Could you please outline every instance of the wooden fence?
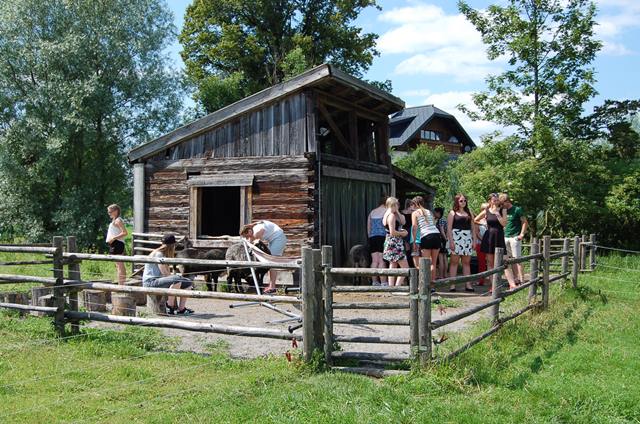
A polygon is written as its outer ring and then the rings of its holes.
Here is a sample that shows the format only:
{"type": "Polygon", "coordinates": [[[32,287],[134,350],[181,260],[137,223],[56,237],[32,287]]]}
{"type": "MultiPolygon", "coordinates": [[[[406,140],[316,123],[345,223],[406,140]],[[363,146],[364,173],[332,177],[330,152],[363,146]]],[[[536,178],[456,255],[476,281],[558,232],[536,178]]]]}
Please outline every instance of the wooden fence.
{"type": "Polygon", "coordinates": [[[338,369],[378,376],[392,374],[397,371],[360,367],[339,366],[345,360],[396,362],[414,360],[422,365],[451,359],[498,331],[503,324],[531,310],[545,310],[549,304],[549,288],[552,283],[570,279],[573,287],[577,287],[578,272],[594,270],[595,264],[595,234],[589,238],[555,239],[545,235],[541,243],[534,239],[526,255],[516,259],[505,259],[503,249],[496,249],[493,269],[472,275],[452,277],[431,281],[430,259],[420,258],[419,268],[401,269],[333,268],[331,245],[318,249],[303,248],[300,264],[275,264],[247,261],[229,261],[171,258],[153,258],[146,256],[101,255],[76,252],[75,237],[67,237],[65,250],[62,237],[55,237],[51,246],[0,245],[0,252],[39,254],[44,256],[43,260],[5,262],[0,265],[26,265],[53,264],[53,277],[0,274],[0,284],[38,283],[50,291],[50,295],[35,298],[29,306],[0,296],[0,307],[51,315],[58,334],[63,338],[67,332],[78,333],[80,321],[94,321],[256,337],[302,340],[304,360],[311,361],[314,351],[323,352],[327,364],[338,369]],[[301,297],[227,293],[108,284],[103,281],[88,281],[81,278],[81,265],[83,261],[125,262],[138,264],[155,263],[170,265],[198,265],[233,268],[250,267],[271,267],[279,269],[301,270],[301,297]],[[190,298],[231,300],[241,302],[260,302],[276,310],[275,303],[301,304],[302,334],[277,329],[217,324],[159,317],[155,318],[126,316],[79,310],[78,293],[83,290],[148,296],[174,296],[190,298]],[[492,277],[491,299],[445,318],[434,319],[431,314],[432,295],[430,289],[478,280],[483,277],[492,277]],[[492,323],[490,329],[442,357],[433,355],[433,331],[487,309],[492,323]],[[368,336],[335,334],[335,324],[408,327],[410,336],[368,336]],[[340,286],[335,284],[335,276],[390,276],[407,278],[408,286],[393,287],[357,286],[340,286]],[[334,349],[338,343],[378,344],[398,344],[410,347],[410,355],[369,352],[348,352],[334,349]],[[526,262],[530,263],[530,279],[517,287],[502,291],[500,276],[508,265],[526,262]],[[398,292],[407,294],[392,302],[334,302],[334,293],[383,293],[398,292]],[[391,310],[406,310],[407,318],[343,318],[334,316],[335,310],[391,310]],[[526,288],[528,301],[526,306],[507,315],[501,314],[501,302],[526,288]],[[556,275],[551,274],[554,266],[559,267],[556,275]],[[541,295],[538,301],[538,288],[541,295]]]}

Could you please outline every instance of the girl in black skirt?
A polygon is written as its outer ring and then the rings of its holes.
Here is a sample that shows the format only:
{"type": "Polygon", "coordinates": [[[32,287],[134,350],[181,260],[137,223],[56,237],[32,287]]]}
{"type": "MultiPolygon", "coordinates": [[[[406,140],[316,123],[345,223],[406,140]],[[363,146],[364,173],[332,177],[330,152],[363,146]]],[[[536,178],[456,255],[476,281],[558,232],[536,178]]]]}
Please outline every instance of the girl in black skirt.
{"type": "MultiPolygon", "coordinates": [[[[114,255],[123,255],[125,250],[124,238],[126,237],[128,233],[123,221],[120,216],[121,210],[117,204],[108,205],[107,211],[109,216],[112,220],[109,225],[106,238],[106,242],[109,246],[109,254],[114,255]]],[[[122,262],[115,262],[118,284],[125,284],[126,274],[125,264],[122,262]]]]}

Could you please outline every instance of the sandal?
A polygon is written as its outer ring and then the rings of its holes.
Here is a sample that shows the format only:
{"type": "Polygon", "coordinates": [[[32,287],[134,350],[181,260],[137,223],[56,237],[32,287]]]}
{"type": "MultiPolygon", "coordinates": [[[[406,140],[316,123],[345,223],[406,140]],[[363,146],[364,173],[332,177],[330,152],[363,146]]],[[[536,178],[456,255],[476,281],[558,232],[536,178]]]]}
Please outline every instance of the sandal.
{"type": "Polygon", "coordinates": [[[166,313],[169,315],[175,315],[178,308],[177,307],[177,306],[172,307],[167,304],[166,305],[166,313]]]}
{"type": "Polygon", "coordinates": [[[475,292],[475,289],[473,288],[465,287],[465,291],[468,292],[475,292]]]}
{"type": "Polygon", "coordinates": [[[452,288],[451,289],[450,287],[449,292],[456,292],[457,289],[454,287],[452,288]]]}
{"type": "Polygon", "coordinates": [[[190,309],[186,308],[182,309],[184,310],[178,310],[177,313],[179,315],[190,315],[194,313],[194,311],[190,309]]]}
{"type": "Polygon", "coordinates": [[[277,290],[276,288],[268,288],[263,291],[263,294],[275,294],[277,290]]]}

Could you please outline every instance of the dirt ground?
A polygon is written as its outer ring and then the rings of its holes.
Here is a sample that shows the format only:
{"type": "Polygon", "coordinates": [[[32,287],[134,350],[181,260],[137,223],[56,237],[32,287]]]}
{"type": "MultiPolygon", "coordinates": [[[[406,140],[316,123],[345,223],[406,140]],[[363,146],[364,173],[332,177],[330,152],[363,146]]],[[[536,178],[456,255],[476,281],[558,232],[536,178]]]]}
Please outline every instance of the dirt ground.
{"type": "MultiPolygon", "coordinates": [[[[202,333],[171,329],[160,329],[163,333],[178,340],[178,351],[209,352],[213,349],[225,349],[234,358],[253,358],[268,355],[282,355],[291,348],[292,341],[285,340],[202,333]]],[[[238,306],[247,304],[215,299],[190,299],[186,305],[195,311],[194,316],[172,316],[173,319],[242,326],[270,328],[288,331],[289,326],[296,325],[295,321],[280,323],[274,322],[288,317],[260,305],[238,306]]],[[[334,334],[360,336],[409,336],[409,326],[358,325],[334,324],[334,334]]],[[[455,300],[456,307],[437,308],[432,310],[432,318],[438,319],[447,315],[487,301],[486,288],[477,286],[475,294],[469,294],[459,291],[455,293],[442,293],[441,298],[455,300]]],[[[385,293],[357,294],[335,293],[334,302],[385,302],[398,303],[409,300],[407,294],[389,294],[385,293]]],[[[334,317],[351,318],[408,318],[409,309],[399,310],[334,310],[334,317]]],[[[409,345],[348,343],[341,343],[342,350],[395,353],[409,355],[409,345]]],[[[445,331],[450,332],[459,331],[486,314],[486,310],[479,314],[476,314],[446,326],[445,331]]],[[[278,307],[291,313],[301,314],[299,305],[279,304],[278,307]]],[[[145,307],[138,307],[138,315],[148,315],[145,307]]],[[[94,322],[91,326],[106,327],[113,325],[94,322]]],[[[295,334],[302,334],[302,328],[295,330],[295,334]]]]}

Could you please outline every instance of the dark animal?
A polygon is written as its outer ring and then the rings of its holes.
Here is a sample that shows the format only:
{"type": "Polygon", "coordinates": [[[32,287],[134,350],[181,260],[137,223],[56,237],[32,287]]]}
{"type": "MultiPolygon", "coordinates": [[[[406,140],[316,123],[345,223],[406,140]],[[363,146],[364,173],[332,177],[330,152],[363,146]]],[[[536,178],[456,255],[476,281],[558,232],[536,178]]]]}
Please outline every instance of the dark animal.
{"type": "MultiPolygon", "coordinates": [[[[218,279],[220,275],[226,271],[226,266],[198,265],[190,265],[180,265],[179,268],[182,274],[190,278],[196,275],[204,275],[206,283],[207,290],[212,291],[217,291],[218,279]]],[[[219,248],[204,250],[200,250],[189,247],[176,252],[176,258],[212,260],[225,260],[225,249],[219,248]]]]}
{"type": "MultiPolygon", "coordinates": [[[[253,286],[253,278],[250,268],[229,268],[227,276],[228,283],[235,292],[240,292],[240,288],[243,278],[251,286],[253,286]]],[[[229,247],[226,252],[225,259],[231,261],[257,261],[249,250],[250,258],[247,258],[244,245],[240,242],[229,247]]],[[[258,280],[258,285],[262,287],[264,275],[269,271],[269,268],[260,267],[255,269],[256,276],[258,280]]],[[[265,253],[270,254],[268,247],[263,242],[259,242],[255,245],[265,253]]]]}
{"type": "MultiPolygon", "coordinates": [[[[370,251],[368,247],[364,245],[359,244],[354,246],[349,250],[348,266],[355,268],[369,268],[371,264],[371,256],[370,251]]],[[[356,285],[368,285],[368,277],[354,277],[353,282],[356,285]]]]}

